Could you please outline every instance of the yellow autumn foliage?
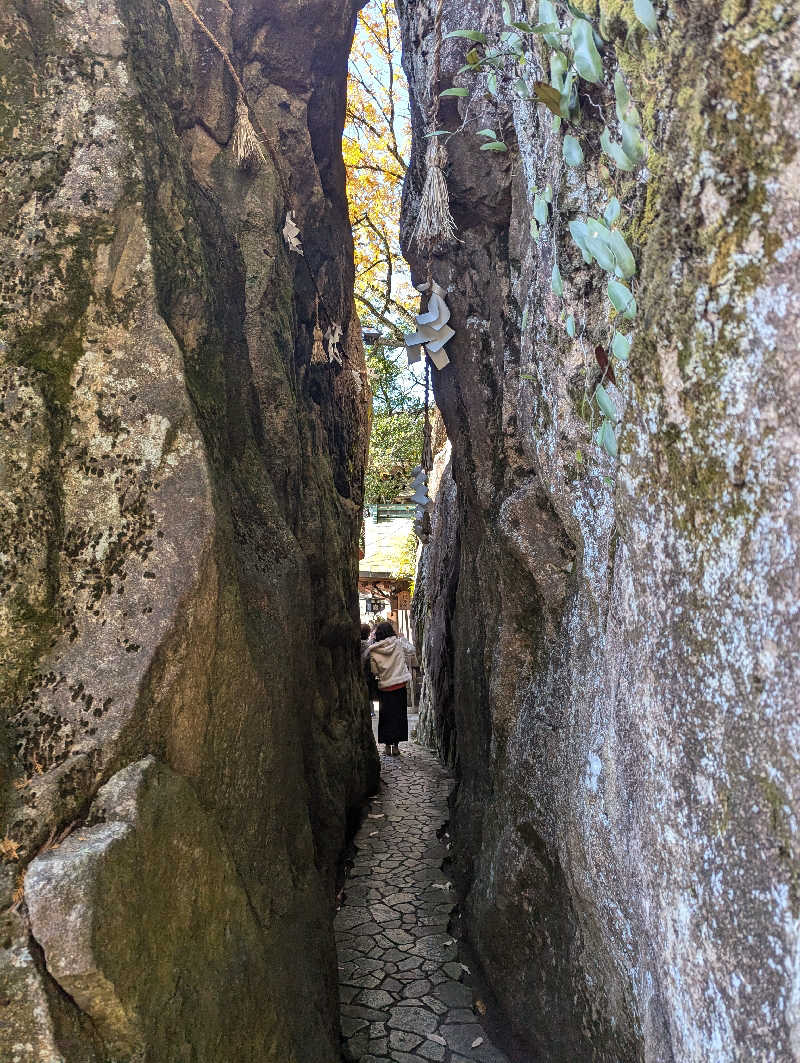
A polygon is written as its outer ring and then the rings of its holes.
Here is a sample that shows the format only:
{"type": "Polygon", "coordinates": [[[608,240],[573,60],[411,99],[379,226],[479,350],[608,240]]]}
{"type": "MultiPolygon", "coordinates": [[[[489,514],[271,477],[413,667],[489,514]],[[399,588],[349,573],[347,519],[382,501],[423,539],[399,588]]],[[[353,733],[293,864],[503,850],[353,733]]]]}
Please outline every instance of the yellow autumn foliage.
{"type": "Polygon", "coordinates": [[[400,34],[393,0],[372,0],[359,14],[351,58],[348,84],[347,115],[343,146],[354,245],[356,274],[355,292],[359,313],[365,325],[378,327],[386,338],[402,344],[402,332],[412,324],[416,297],[399,249],[400,201],[410,145],[410,124],[407,87],[400,61],[400,34]]]}

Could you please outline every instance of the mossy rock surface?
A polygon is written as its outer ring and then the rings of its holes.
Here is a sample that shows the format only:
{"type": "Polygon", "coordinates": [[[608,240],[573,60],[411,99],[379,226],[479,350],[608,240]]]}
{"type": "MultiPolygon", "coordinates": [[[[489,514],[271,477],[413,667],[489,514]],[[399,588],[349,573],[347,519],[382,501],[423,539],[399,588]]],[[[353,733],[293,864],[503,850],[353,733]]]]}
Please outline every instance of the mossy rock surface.
{"type": "MultiPolygon", "coordinates": [[[[580,0],[575,7],[596,24],[604,65],[603,85],[581,87],[583,166],[565,168],[549,111],[502,87],[496,102],[463,72],[465,42],[445,41],[441,82],[475,89],[470,100],[447,101],[439,124],[453,130],[467,114],[468,131],[447,141],[449,192],[460,241],[433,260],[433,276],[446,289],[456,335],[447,347],[452,364],[433,381],[453,452],[418,579],[424,609],[425,731],[460,773],[450,821],[455,872],[466,895],[464,923],[515,1034],[536,1059],[595,1061],[789,1059],[797,1039],[795,949],[796,868],[789,824],[797,813],[797,702],[793,669],[799,642],[794,592],[800,550],[796,358],[800,305],[797,88],[800,75],[797,4],[655,4],[658,32],[647,32],[629,0],[580,0]],[[633,338],[629,362],[606,387],[621,417],[618,463],[596,446],[598,364],[620,322],[604,295],[608,278],[597,265],[587,266],[568,233],[569,221],[601,216],[612,194],[621,202],[620,227],[635,257],[637,317],[622,330],[633,338]],[[631,173],[618,172],[599,148],[603,120],[618,138],[612,76],[619,67],[640,114],[648,157],[631,173]],[[502,128],[510,150],[497,160],[477,150],[473,130],[502,128]],[[550,220],[530,238],[533,197],[549,184],[554,193],[550,220]],[[550,291],[554,261],[564,280],[563,300],[550,291]],[[563,327],[569,313],[577,322],[574,341],[563,327]]],[[[400,4],[415,135],[410,187],[422,187],[434,2],[400,4]]],[[[496,32],[502,5],[444,0],[443,26],[496,32]]],[[[526,54],[525,78],[549,80],[547,50],[538,39],[526,54]]],[[[405,247],[420,280],[428,268],[409,240],[416,199],[406,196],[405,247]]]]}
{"type": "MultiPolygon", "coordinates": [[[[239,167],[230,146],[237,91],[220,56],[180,3],[104,0],[93,6],[17,0],[0,11],[0,532],[3,833],[14,843],[0,900],[11,927],[0,965],[18,966],[29,991],[17,993],[0,1037],[0,1056],[23,1063],[15,1046],[30,1039],[40,1059],[107,1060],[113,1037],[64,995],[45,943],[30,939],[19,900],[29,862],[66,830],[75,861],[91,856],[80,831],[98,787],[150,753],[196,806],[193,817],[220,848],[216,896],[246,897],[251,921],[235,975],[211,964],[202,994],[231,1006],[208,1006],[208,1022],[197,1022],[184,975],[220,949],[221,922],[195,926],[196,947],[179,939],[182,914],[170,906],[151,943],[160,986],[175,988],[169,1046],[158,1026],[159,1000],[136,996],[131,981],[148,977],[127,937],[136,930],[88,901],[87,922],[130,989],[119,997],[144,1060],[223,1058],[222,1035],[237,1059],[330,1061],[339,1049],[332,916],[336,868],[350,812],[377,783],[377,758],[364,706],[357,623],[357,538],[368,417],[360,334],[352,303],[352,255],[339,144],[353,11],[350,3],[247,5],[210,5],[202,17],[243,74],[254,118],[285,146],[280,166],[239,167]],[[327,264],[316,278],[325,303],[342,323],[345,368],[310,365],[314,286],[279,234],[289,205],[298,213],[310,262],[327,264]],[[294,51],[269,51],[289,26],[296,35],[294,51]],[[291,204],[285,194],[290,173],[298,174],[291,204]],[[238,1008],[230,986],[246,986],[238,1008]]],[[[153,904],[168,887],[166,872],[151,882],[153,904]]],[[[176,849],[190,842],[164,820],[176,849]]]]}

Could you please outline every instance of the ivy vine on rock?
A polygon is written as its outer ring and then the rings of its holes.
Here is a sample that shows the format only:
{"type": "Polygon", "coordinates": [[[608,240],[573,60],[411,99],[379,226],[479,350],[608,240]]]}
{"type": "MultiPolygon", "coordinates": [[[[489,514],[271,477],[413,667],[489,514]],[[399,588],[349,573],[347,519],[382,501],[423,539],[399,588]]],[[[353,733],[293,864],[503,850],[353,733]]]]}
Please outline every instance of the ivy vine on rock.
{"type": "MultiPolygon", "coordinates": [[[[497,121],[476,131],[482,152],[507,152],[499,101],[509,95],[544,105],[550,112],[554,132],[562,132],[561,156],[571,173],[580,172],[587,155],[604,155],[615,168],[625,174],[639,171],[644,181],[648,146],[643,138],[640,112],[634,102],[611,45],[589,17],[566,0],[538,0],[537,22],[516,18],[510,0],[502,0],[503,28],[491,34],[475,28],[459,28],[445,34],[445,38],[462,39],[470,44],[458,75],[484,76],[485,96],[497,106],[497,121]],[[534,46],[544,50],[539,56],[542,68],[549,71],[549,81],[528,78],[529,56],[534,46]],[[590,86],[607,87],[598,104],[598,91],[590,95],[590,86]],[[584,120],[583,107],[590,100],[593,113],[584,120]],[[598,114],[601,128],[597,135],[598,114]]],[[[617,382],[613,366],[627,367],[633,338],[619,328],[619,322],[633,322],[638,310],[634,287],[637,270],[635,256],[620,227],[621,205],[617,196],[610,197],[601,217],[574,218],[567,223],[568,233],[586,265],[595,265],[606,274],[607,315],[593,330],[608,329],[607,343],[595,348],[602,375],[591,400],[602,419],[593,439],[613,459],[618,455],[616,428],[621,418],[604,384],[617,382]]],[[[550,225],[554,252],[550,289],[557,298],[564,299],[564,284],[555,253],[559,235],[551,207],[553,192],[549,183],[544,189],[532,188],[531,236],[538,241],[550,225]]],[[[651,0],[634,0],[634,15],[649,33],[658,34],[657,16],[651,0]]],[[[471,98],[471,89],[456,84],[439,93],[441,97],[471,98]]],[[[466,131],[470,121],[468,104],[460,130],[435,130],[428,135],[449,137],[466,131]]],[[[570,339],[577,334],[575,317],[562,309],[561,320],[570,339]]]]}

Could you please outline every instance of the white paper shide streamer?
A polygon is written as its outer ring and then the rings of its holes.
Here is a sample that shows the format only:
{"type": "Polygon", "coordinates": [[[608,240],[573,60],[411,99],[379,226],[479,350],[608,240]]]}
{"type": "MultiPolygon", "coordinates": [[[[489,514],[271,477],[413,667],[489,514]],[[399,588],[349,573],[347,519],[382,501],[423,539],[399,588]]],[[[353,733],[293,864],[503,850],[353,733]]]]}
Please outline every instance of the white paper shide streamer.
{"type": "Polygon", "coordinates": [[[445,290],[433,280],[430,285],[421,285],[417,289],[424,293],[430,288],[430,294],[427,311],[416,316],[417,330],[404,336],[405,343],[408,349],[408,361],[409,365],[419,360],[423,346],[436,368],[441,371],[450,363],[445,348],[446,343],[455,335],[455,331],[448,324],[450,312],[445,300],[445,290]]]}

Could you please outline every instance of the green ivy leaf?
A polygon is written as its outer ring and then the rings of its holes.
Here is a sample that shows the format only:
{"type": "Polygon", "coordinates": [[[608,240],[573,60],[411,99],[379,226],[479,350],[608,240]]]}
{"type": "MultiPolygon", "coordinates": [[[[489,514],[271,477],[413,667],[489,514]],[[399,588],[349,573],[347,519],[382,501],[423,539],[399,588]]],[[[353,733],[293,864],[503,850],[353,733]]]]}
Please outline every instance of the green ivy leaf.
{"type": "Polygon", "coordinates": [[[436,137],[446,135],[450,135],[453,131],[445,130],[439,130],[432,132],[424,134],[426,138],[432,137],[436,137]]]}
{"type": "Polygon", "coordinates": [[[575,243],[580,250],[585,264],[591,264],[592,260],[592,253],[589,248],[588,243],[588,227],[586,223],[577,219],[569,223],[569,231],[575,243]]]}
{"type": "Polygon", "coordinates": [[[598,384],[595,390],[594,397],[601,412],[608,418],[615,422],[619,420],[618,412],[613,402],[602,384],[598,384]]]}
{"type": "Polygon", "coordinates": [[[553,197],[553,192],[552,187],[550,183],[548,183],[545,188],[543,195],[543,197],[546,203],[551,204],[553,197]]]}
{"type": "Polygon", "coordinates": [[[542,195],[538,193],[534,196],[533,207],[533,214],[535,218],[540,225],[546,225],[549,218],[548,207],[547,203],[542,195]]]}
{"type": "Polygon", "coordinates": [[[587,229],[586,246],[603,270],[613,273],[617,265],[615,256],[611,246],[609,230],[601,223],[593,218],[587,222],[587,229]]]}
{"type": "Polygon", "coordinates": [[[619,201],[616,197],[612,197],[608,204],[604,213],[604,219],[609,226],[613,224],[619,217],[621,209],[619,201]]]}
{"type": "Polygon", "coordinates": [[[616,114],[621,126],[628,125],[633,130],[639,131],[641,124],[639,112],[633,103],[621,72],[617,70],[614,77],[615,105],[616,114]]]}
{"type": "Polygon", "coordinates": [[[498,91],[497,74],[493,71],[489,75],[487,81],[487,89],[490,94],[496,96],[498,91]]]}
{"type": "Polygon", "coordinates": [[[620,332],[615,332],[612,341],[611,348],[614,355],[620,362],[627,363],[631,346],[631,339],[620,332]]]}
{"type": "Polygon", "coordinates": [[[553,264],[551,276],[551,290],[557,297],[561,297],[563,294],[563,282],[557,262],[553,264]]]}
{"type": "Polygon", "coordinates": [[[561,92],[560,103],[560,109],[561,117],[568,121],[578,107],[577,80],[575,72],[571,69],[565,77],[561,92]]]}
{"type": "Polygon", "coordinates": [[[516,32],[507,30],[500,34],[500,41],[507,49],[511,51],[521,59],[524,59],[524,49],[522,37],[516,32]]]}
{"type": "Polygon", "coordinates": [[[618,454],[618,448],[613,424],[610,420],[604,419],[600,427],[595,435],[595,440],[612,458],[616,458],[618,454]]]}
{"type": "Polygon", "coordinates": [[[559,98],[563,90],[563,80],[569,66],[567,58],[563,51],[557,51],[550,55],[550,85],[559,92],[559,98]]]}
{"type": "Polygon", "coordinates": [[[560,115],[552,115],[551,118],[552,128],[554,132],[558,132],[560,129],[562,121],[560,115]]]}
{"type": "Polygon", "coordinates": [[[513,16],[508,0],[503,0],[502,5],[502,11],[504,22],[507,25],[512,24],[513,16]]]}
{"type": "Polygon", "coordinates": [[[529,98],[529,92],[527,84],[524,79],[520,77],[513,82],[512,88],[521,98],[525,99],[529,98]]]}
{"type": "Polygon", "coordinates": [[[615,105],[617,117],[620,121],[626,120],[626,113],[632,102],[623,76],[619,69],[615,71],[614,79],[615,105]]]}
{"type": "Polygon", "coordinates": [[[556,48],[560,47],[559,25],[559,21],[555,5],[551,0],[539,0],[538,11],[538,19],[540,24],[545,25],[553,25],[555,28],[554,32],[544,34],[544,39],[551,47],[556,48]]]}
{"type": "Polygon", "coordinates": [[[636,269],[635,261],[631,252],[622,234],[618,230],[614,230],[609,233],[609,241],[611,249],[614,255],[619,272],[623,278],[628,279],[634,276],[636,269]]]}
{"type": "Polygon", "coordinates": [[[486,137],[494,140],[498,139],[496,132],[494,130],[487,128],[477,131],[477,136],[486,137]]]}
{"type": "Polygon", "coordinates": [[[470,93],[469,89],[465,87],[452,87],[442,91],[439,95],[441,98],[450,97],[468,97],[470,93]]]}
{"type": "Polygon", "coordinates": [[[630,319],[635,318],[637,311],[636,301],[633,295],[627,287],[621,281],[613,279],[609,281],[607,292],[610,300],[615,309],[625,318],[630,319]]]}
{"type": "Polygon", "coordinates": [[[567,134],[564,138],[562,146],[562,151],[563,157],[568,166],[575,167],[580,166],[584,159],[583,151],[579,142],[574,136],[567,134]]]}
{"type": "Polygon", "coordinates": [[[573,61],[578,73],[584,80],[596,84],[601,83],[603,76],[602,61],[594,41],[591,24],[585,18],[576,18],[572,25],[571,38],[574,50],[573,61]]]}
{"type": "Polygon", "coordinates": [[[651,32],[655,33],[657,30],[657,16],[651,0],[633,0],[633,5],[634,13],[640,22],[651,32]]]}
{"type": "Polygon", "coordinates": [[[506,144],[500,141],[491,141],[493,142],[488,142],[480,146],[480,151],[506,152],[508,149],[506,144]]]}
{"type": "Polygon", "coordinates": [[[626,156],[633,162],[638,162],[645,156],[645,147],[638,127],[624,120],[621,124],[622,148],[626,156]]]}
{"type": "Polygon", "coordinates": [[[574,338],[576,330],[574,316],[571,314],[567,316],[565,326],[566,331],[570,338],[574,338]]]}
{"type": "Polygon", "coordinates": [[[511,24],[516,28],[525,33],[545,36],[545,40],[549,36],[553,36],[561,29],[557,22],[531,24],[527,22],[515,22],[511,24]]]}
{"type": "Polygon", "coordinates": [[[451,31],[443,35],[443,39],[458,38],[462,38],[481,43],[486,43],[487,38],[485,34],[479,31],[459,29],[451,31]]]}
{"type": "Polygon", "coordinates": [[[539,235],[539,227],[537,222],[535,218],[531,217],[530,222],[530,234],[533,239],[538,241],[539,235]]]}
{"type": "Polygon", "coordinates": [[[600,142],[603,150],[615,163],[619,169],[628,172],[632,171],[635,167],[634,162],[628,158],[621,146],[611,141],[608,129],[607,128],[602,131],[600,142]]]}

